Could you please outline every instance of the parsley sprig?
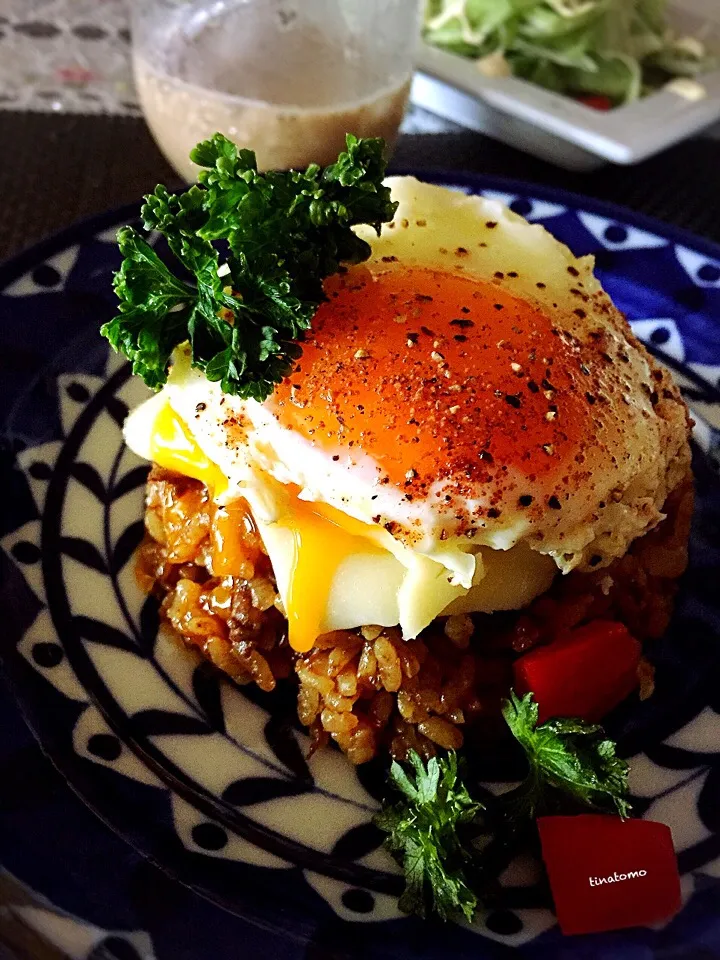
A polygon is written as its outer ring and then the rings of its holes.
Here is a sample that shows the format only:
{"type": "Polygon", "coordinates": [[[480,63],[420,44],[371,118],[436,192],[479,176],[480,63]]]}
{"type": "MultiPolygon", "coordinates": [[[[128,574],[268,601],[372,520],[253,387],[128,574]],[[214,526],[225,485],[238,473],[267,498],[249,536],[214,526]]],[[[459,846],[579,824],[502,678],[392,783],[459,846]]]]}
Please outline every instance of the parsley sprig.
{"type": "Polygon", "coordinates": [[[458,827],[473,820],[483,807],[473,801],[458,777],[458,761],[454,751],[441,760],[433,757],[426,764],[417,753],[411,752],[408,772],[397,761],[393,761],[390,772],[390,781],[404,799],[394,805],[385,807],[375,818],[376,825],[389,834],[385,845],[402,863],[407,884],[399,902],[400,910],[425,916],[427,906],[444,920],[464,915],[471,920],[478,902],[465,877],[464,866],[472,855],[459,840],[458,827]]]}
{"type": "Polygon", "coordinates": [[[519,698],[512,691],[503,708],[503,715],[511,731],[524,750],[528,764],[527,778],[516,788],[485,804],[474,801],[458,776],[458,760],[454,751],[424,762],[415,751],[408,756],[408,770],[394,761],[390,771],[390,783],[401,796],[400,801],[386,803],[375,819],[376,825],[388,834],[384,844],[403,867],[406,885],[398,905],[403,911],[424,916],[431,910],[443,919],[473,917],[483,891],[473,889],[472,878],[483,878],[482,856],[472,838],[501,830],[508,838],[538,814],[557,810],[564,798],[572,803],[629,816],[627,763],[615,755],[615,744],[606,737],[602,728],[578,719],[554,719],[538,725],[538,708],[531,693],[519,698]]]}
{"type": "Polygon", "coordinates": [[[345,264],[356,264],[369,258],[370,246],[353,232],[352,226],[369,223],[378,233],[382,223],[392,219],[396,206],[382,182],[386,167],[383,140],[347,137],[347,150],[328,168],[312,165],[304,171],[258,173],[254,152],[241,149],[219,133],[195,147],[190,158],[202,168],[198,184],[177,195],[160,185],[146,198],[140,213],[146,230],[160,232],[177,262],[173,270],[163,262],[142,234],[128,226],[117,234],[123,261],[113,283],[120,302],[118,315],[100,329],[114,347],[129,357],[135,373],[154,389],[165,383],[173,349],[189,340],[193,363],[226,392],[263,401],[288,372],[302,350],[300,342],[324,296],[322,282],[345,264]],[[226,273],[220,276],[221,256],[226,273]]]}
{"type": "Polygon", "coordinates": [[[514,736],[524,749],[529,768],[526,780],[512,793],[506,795],[506,803],[511,804],[516,815],[523,813],[531,817],[551,809],[559,793],[587,806],[610,812],[616,812],[623,817],[629,816],[630,806],[627,800],[628,784],[628,764],[616,755],[615,743],[606,736],[602,727],[576,718],[553,718],[538,726],[538,704],[534,702],[532,692],[520,698],[512,691],[503,706],[503,716],[514,736]]]}

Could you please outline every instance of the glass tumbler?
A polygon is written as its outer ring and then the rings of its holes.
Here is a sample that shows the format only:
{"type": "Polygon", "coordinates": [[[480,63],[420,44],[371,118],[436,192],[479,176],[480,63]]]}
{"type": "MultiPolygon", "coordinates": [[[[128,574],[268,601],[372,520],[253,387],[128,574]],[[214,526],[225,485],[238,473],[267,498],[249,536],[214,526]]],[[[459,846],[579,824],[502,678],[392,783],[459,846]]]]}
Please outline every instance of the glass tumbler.
{"type": "Polygon", "coordinates": [[[134,0],[132,26],[134,72],[142,110],[156,141],[178,173],[188,180],[194,180],[198,169],[187,156],[194,145],[218,131],[256,152],[259,169],[303,168],[313,161],[326,165],[344,148],[345,133],[384,137],[391,145],[396,135],[408,96],[416,43],[420,30],[421,0],[134,0]]]}

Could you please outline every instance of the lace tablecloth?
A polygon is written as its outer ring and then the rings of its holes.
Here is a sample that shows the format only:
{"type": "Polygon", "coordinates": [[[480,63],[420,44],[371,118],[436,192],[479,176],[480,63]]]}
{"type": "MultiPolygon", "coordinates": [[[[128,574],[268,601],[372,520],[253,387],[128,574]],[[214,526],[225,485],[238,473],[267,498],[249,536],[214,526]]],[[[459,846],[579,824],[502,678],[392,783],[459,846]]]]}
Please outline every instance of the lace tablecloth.
{"type": "MultiPolygon", "coordinates": [[[[140,112],[135,93],[130,62],[130,32],[127,0],[0,0],[0,109],[46,112],[137,116],[140,112]]],[[[411,105],[402,127],[403,132],[440,132],[460,129],[456,125],[411,105]]]]}
{"type": "Polygon", "coordinates": [[[128,11],[125,0],[0,0],[0,108],[49,112],[139,114],[130,68],[128,11]]]}

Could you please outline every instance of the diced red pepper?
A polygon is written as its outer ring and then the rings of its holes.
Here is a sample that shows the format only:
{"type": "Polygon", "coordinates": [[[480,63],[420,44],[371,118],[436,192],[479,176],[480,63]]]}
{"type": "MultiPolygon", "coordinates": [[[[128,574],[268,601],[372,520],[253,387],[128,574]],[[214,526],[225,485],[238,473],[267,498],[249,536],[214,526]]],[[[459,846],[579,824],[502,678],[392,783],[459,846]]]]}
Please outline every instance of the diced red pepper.
{"type": "Polygon", "coordinates": [[[617,816],[589,815],[541,817],[538,821],[543,856],[550,882],[557,916],[562,932],[566,934],[590,933],[657,923],[674,915],[681,906],[680,882],[670,829],[664,824],[642,820],[623,820],[617,816]]]}
{"type": "Polygon", "coordinates": [[[577,97],[577,100],[587,106],[600,111],[610,111],[613,107],[613,103],[611,99],[605,95],[595,94],[597,95],[589,94],[587,95],[581,95],[577,97]]]}
{"type": "Polygon", "coordinates": [[[629,695],[638,685],[637,670],[641,655],[641,645],[628,631],[624,625],[618,622],[598,620],[572,630],[563,637],[544,646],[536,647],[514,662],[514,689],[520,693],[532,692],[539,707],[539,723],[553,717],[579,717],[590,722],[598,722],[614,707],[629,695]]]}

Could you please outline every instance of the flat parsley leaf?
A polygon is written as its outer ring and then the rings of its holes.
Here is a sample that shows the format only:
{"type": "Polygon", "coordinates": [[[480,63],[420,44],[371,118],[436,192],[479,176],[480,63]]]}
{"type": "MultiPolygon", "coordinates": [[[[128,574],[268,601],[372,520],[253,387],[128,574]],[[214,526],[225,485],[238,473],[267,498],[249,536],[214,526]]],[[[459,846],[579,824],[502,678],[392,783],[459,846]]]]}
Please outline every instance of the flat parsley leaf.
{"type": "Polygon", "coordinates": [[[440,760],[433,757],[426,764],[414,750],[409,756],[409,771],[394,760],[390,772],[390,781],[404,798],[392,806],[388,805],[375,818],[376,826],[389,834],[384,844],[404,868],[406,888],[399,902],[400,910],[424,917],[428,908],[444,919],[464,917],[471,921],[477,906],[477,898],[468,885],[464,872],[464,866],[472,855],[458,837],[458,827],[473,820],[482,807],[471,799],[466,789],[458,778],[458,764],[456,754],[452,751],[440,760]]]}
{"type": "Polygon", "coordinates": [[[347,137],[347,150],[328,168],[312,165],[304,171],[258,173],[254,154],[218,134],[194,148],[190,158],[202,168],[198,183],[181,194],[170,194],[162,184],[146,197],[141,213],[145,229],[161,233],[178,263],[178,274],[165,265],[140,233],[127,226],[117,235],[124,260],[113,284],[120,303],[118,315],[100,329],[112,345],[128,357],[135,373],[154,389],[165,383],[173,349],[189,340],[193,363],[227,392],[263,401],[287,374],[302,351],[300,342],[324,296],[322,281],[345,265],[367,260],[372,249],[350,229],[357,224],[371,224],[379,234],[381,223],[391,220],[397,206],[382,182],[386,167],[383,140],[347,137]],[[224,274],[219,275],[221,252],[224,274]]]}
{"type": "Polygon", "coordinates": [[[519,699],[513,691],[503,706],[503,715],[511,731],[525,751],[529,766],[528,776],[516,791],[505,795],[514,815],[524,812],[532,816],[543,810],[552,791],[559,791],[591,807],[615,811],[625,818],[631,813],[628,799],[628,764],[616,755],[614,742],[607,738],[602,727],[576,718],[552,719],[538,726],[538,707],[531,692],[519,699]]]}

